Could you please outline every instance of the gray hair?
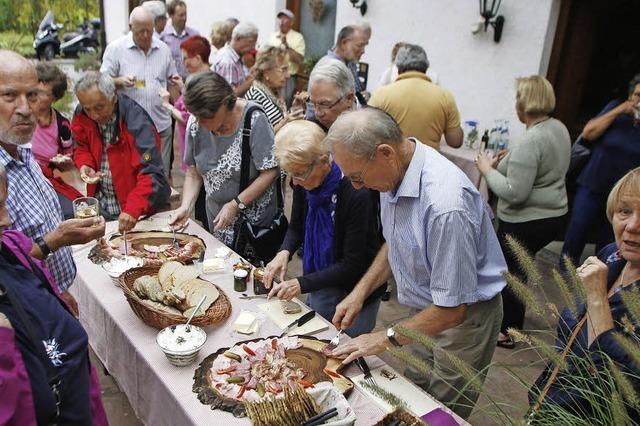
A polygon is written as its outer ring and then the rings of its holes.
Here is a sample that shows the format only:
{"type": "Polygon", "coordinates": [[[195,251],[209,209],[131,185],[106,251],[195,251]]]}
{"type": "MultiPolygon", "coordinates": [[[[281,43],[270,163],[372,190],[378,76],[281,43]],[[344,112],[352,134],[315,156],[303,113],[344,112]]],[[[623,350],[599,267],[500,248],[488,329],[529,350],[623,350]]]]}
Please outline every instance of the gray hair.
{"type": "Polygon", "coordinates": [[[89,71],[82,76],[76,84],[74,91],[77,97],[78,92],[82,92],[96,87],[107,99],[111,100],[115,94],[116,88],[113,78],[107,74],[96,71],[89,71]]]}
{"type": "Polygon", "coordinates": [[[154,19],[154,15],[147,8],[140,6],[136,6],[132,11],[129,16],[129,25],[132,26],[134,22],[142,23],[145,22],[149,22],[153,23],[154,19]]]}
{"type": "Polygon", "coordinates": [[[187,80],[185,86],[184,100],[187,110],[194,116],[198,118],[212,118],[223,105],[230,111],[236,103],[237,98],[234,93],[233,89],[223,77],[212,71],[206,71],[192,74],[187,80]]]}
{"type": "Polygon", "coordinates": [[[339,97],[343,97],[355,92],[355,85],[354,78],[352,73],[343,62],[333,58],[324,58],[319,61],[313,69],[309,77],[309,82],[308,87],[311,88],[316,82],[321,81],[327,82],[332,84],[336,87],[339,97]]]}
{"type": "Polygon", "coordinates": [[[631,80],[629,84],[629,97],[635,90],[635,86],[639,84],[640,84],[640,74],[636,74],[631,80]]]}
{"type": "Polygon", "coordinates": [[[395,63],[398,69],[398,73],[402,73],[408,71],[417,71],[425,73],[429,66],[429,62],[425,50],[420,46],[412,44],[407,44],[399,49],[397,54],[395,63]]]}
{"type": "Polygon", "coordinates": [[[232,32],[232,39],[235,40],[243,38],[249,38],[258,36],[258,29],[256,25],[250,22],[241,22],[235,26],[232,32]]]}
{"type": "Polygon", "coordinates": [[[151,1],[146,1],[141,5],[152,14],[154,21],[158,18],[162,17],[166,18],[166,6],[164,2],[159,0],[149,0],[151,1]]]}
{"type": "Polygon", "coordinates": [[[372,28],[370,22],[366,20],[362,19],[355,23],[354,26],[359,28],[359,29],[365,33],[370,37],[372,32],[372,28]]]}
{"type": "Polygon", "coordinates": [[[346,112],[340,115],[330,128],[327,136],[324,141],[324,148],[329,152],[333,152],[335,144],[339,144],[355,157],[369,159],[373,157],[379,144],[397,145],[403,141],[403,136],[399,126],[393,118],[385,112],[374,107],[368,107],[363,109],[346,112]]]}

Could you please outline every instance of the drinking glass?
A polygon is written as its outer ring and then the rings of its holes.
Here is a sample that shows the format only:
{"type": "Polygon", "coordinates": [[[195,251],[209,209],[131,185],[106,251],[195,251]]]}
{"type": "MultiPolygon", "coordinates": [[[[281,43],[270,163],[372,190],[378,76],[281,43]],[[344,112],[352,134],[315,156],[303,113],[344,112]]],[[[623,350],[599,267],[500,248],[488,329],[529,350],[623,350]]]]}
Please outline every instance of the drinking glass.
{"type": "Polygon", "coordinates": [[[84,219],[99,216],[99,203],[97,199],[93,197],[81,197],[73,200],[73,209],[75,218],[84,219]]]}

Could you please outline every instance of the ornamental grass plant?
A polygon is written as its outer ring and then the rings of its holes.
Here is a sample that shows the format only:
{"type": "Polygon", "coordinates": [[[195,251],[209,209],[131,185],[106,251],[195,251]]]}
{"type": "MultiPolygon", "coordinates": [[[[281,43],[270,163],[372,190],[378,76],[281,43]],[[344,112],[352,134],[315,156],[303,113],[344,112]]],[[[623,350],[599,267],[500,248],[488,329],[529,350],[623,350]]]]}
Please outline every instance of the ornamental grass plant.
{"type": "MultiPolygon", "coordinates": [[[[532,410],[542,389],[534,388],[534,381],[529,377],[523,376],[516,366],[493,361],[485,371],[477,371],[453,354],[449,354],[450,365],[468,380],[466,386],[457,390],[459,397],[467,389],[478,390],[486,403],[476,406],[474,416],[479,412],[493,424],[576,425],[640,425],[640,394],[640,378],[624,365],[619,365],[606,352],[591,348],[596,353],[597,365],[591,357],[580,357],[572,349],[563,357],[564,347],[557,346],[556,333],[558,322],[563,320],[560,313],[566,308],[577,319],[586,300],[586,293],[575,267],[567,257],[563,258],[564,274],[553,267],[551,271],[542,271],[531,254],[514,238],[508,236],[508,245],[516,256],[523,272],[524,280],[509,272],[504,273],[507,284],[518,298],[523,301],[537,320],[546,325],[543,330],[531,330],[525,331],[510,329],[509,333],[520,347],[512,352],[515,356],[520,351],[532,351],[546,364],[550,371],[559,365],[559,373],[554,383],[555,389],[567,390],[570,396],[585,403],[566,406],[544,403],[541,409],[532,410]],[[490,368],[502,370],[498,373],[506,375],[512,385],[501,395],[491,395],[482,388],[483,378],[490,368]],[[518,406],[509,402],[509,396],[517,392],[528,393],[533,406],[518,406]],[[554,287],[554,297],[544,288],[550,284],[554,287]],[[512,413],[527,413],[516,416],[512,413]]],[[[640,291],[636,288],[621,293],[622,300],[628,312],[617,325],[620,330],[614,333],[614,339],[636,365],[640,367],[640,340],[637,335],[640,325],[640,291]]],[[[409,365],[426,376],[432,374],[433,370],[430,365],[407,349],[393,348],[388,351],[405,365],[409,365]]],[[[434,340],[430,337],[400,326],[394,326],[395,331],[430,349],[434,347],[434,340]]],[[[404,402],[380,389],[365,385],[395,408],[403,406],[404,402]]]]}

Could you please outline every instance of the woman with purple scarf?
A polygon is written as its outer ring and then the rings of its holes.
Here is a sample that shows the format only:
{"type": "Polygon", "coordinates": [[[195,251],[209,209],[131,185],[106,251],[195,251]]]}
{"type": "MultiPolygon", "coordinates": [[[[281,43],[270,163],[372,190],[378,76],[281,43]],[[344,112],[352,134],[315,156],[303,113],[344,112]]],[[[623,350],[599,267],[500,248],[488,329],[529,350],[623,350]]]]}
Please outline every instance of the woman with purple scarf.
{"type": "MultiPolygon", "coordinates": [[[[380,247],[375,209],[370,192],[366,189],[356,190],[321,145],[326,134],[319,126],[309,121],[297,121],[285,124],[275,137],[275,155],[282,169],[290,175],[295,186],[290,224],[280,251],[265,269],[265,285],[272,290],[269,295],[287,301],[303,293],[308,293],[307,304],[330,322],[333,317],[336,305],[346,296],[365,273],[380,247]],[[303,276],[285,280],[288,264],[292,255],[304,243],[303,276]]],[[[353,337],[369,332],[374,328],[381,297],[385,290],[381,287],[370,296],[354,324],[344,332],[353,337]]]]}

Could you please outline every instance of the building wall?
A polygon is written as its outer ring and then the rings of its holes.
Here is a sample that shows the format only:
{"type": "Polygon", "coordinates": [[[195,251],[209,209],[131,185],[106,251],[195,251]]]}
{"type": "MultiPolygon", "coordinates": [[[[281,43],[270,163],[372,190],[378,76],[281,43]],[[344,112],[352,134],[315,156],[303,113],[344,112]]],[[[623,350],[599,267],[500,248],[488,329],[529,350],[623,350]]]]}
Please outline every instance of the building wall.
{"type": "MultiPolygon", "coordinates": [[[[481,128],[492,125],[495,118],[505,118],[510,120],[511,134],[518,136],[523,130],[514,111],[515,95],[514,81],[516,77],[546,72],[557,20],[559,0],[515,1],[503,2],[499,12],[506,18],[501,42],[497,44],[493,41],[493,29],[473,35],[470,25],[479,19],[478,1],[474,0],[399,0],[393,1],[367,0],[368,10],[364,18],[372,24],[373,34],[362,61],[370,63],[369,90],[375,89],[380,75],[389,64],[391,48],[398,40],[419,44],[425,48],[433,70],[437,72],[440,84],[450,90],[456,99],[463,120],[479,119],[481,128]]],[[[338,0],[336,32],[343,26],[362,19],[359,10],[352,7],[348,0],[338,0]]]]}

